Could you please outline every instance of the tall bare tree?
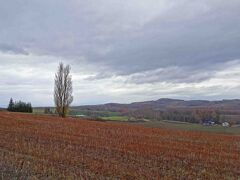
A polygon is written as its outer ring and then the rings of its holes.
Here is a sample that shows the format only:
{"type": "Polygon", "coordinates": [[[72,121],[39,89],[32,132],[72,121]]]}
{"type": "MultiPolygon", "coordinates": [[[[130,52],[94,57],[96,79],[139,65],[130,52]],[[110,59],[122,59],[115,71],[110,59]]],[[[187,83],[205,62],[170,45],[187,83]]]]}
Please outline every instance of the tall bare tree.
{"type": "Polygon", "coordinates": [[[54,96],[54,100],[56,108],[57,113],[62,117],[66,117],[67,114],[69,110],[69,107],[73,100],[72,91],[73,93],[72,82],[72,78],[70,74],[71,67],[68,65],[64,66],[64,64],[60,62],[57,73],[55,75],[55,79],[54,96]]]}

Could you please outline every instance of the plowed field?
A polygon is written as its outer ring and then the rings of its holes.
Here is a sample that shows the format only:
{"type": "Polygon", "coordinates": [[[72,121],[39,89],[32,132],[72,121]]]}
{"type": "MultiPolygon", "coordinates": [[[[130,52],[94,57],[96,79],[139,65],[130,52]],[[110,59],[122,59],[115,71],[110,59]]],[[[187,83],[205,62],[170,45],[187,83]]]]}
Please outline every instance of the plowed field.
{"type": "Polygon", "coordinates": [[[240,178],[240,136],[199,132],[193,132],[152,128],[147,128],[134,125],[106,122],[89,121],[70,118],[63,119],[52,116],[31,115],[14,113],[0,112],[0,179],[94,179],[220,179],[236,179],[240,178]]]}

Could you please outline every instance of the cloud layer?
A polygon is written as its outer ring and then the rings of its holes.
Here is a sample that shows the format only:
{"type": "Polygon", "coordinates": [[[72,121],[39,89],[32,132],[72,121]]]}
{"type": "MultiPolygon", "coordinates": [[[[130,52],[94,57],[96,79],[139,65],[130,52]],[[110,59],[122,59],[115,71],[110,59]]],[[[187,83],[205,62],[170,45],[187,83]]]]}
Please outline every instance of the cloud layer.
{"type": "Polygon", "coordinates": [[[0,1],[0,96],[2,100],[0,106],[6,106],[10,97],[27,101],[32,101],[35,106],[44,105],[52,105],[52,98],[53,80],[57,65],[61,61],[72,65],[75,99],[74,104],[91,104],[109,102],[127,102],[154,99],[162,97],[169,97],[189,99],[207,99],[240,98],[238,91],[240,84],[237,77],[240,64],[240,1],[234,0],[230,2],[222,0],[201,1],[179,0],[147,0],[114,1],[110,0],[89,1],[71,0],[67,1],[61,0],[18,0],[14,1],[0,1]]]}

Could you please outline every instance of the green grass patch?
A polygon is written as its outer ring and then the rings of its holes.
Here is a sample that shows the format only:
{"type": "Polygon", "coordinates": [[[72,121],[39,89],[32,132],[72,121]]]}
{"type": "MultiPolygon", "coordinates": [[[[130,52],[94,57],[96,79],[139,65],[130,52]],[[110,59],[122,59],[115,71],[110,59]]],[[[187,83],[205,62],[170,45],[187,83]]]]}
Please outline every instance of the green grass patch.
{"type": "Polygon", "coordinates": [[[101,119],[106,120],[119,121],[128,121],[128,117],[126,116],[111,116],[107,117],[101,117],[101,119]]]}
{"type": "Polygon", "coordinates": [[[118,112],[102,111],[98,111],[86,110],[70,109],[70,113],[68,114],[73,115],[83,115],[93,117],[93,116],[96,117],[103,117],[118,116],[119,114],[118,112]]]}

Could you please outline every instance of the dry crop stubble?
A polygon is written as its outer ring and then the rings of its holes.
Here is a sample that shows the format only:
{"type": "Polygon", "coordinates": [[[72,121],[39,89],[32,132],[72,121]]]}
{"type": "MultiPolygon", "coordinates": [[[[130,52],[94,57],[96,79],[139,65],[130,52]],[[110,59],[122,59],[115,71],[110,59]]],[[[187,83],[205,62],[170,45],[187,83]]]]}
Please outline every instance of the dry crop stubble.
{"type": "Polygon", "coordinates": [[[176,179],[183,178],[194,179],[198,178],[203,179],[238,179],[240,176],[240,146],[239,148],[240,137],[236,135],[217,134],[200,132],[193,132],[174,130],[141,127],[136,125],[132,125],[116,123],[91,121],[68,118],[64,119],[52,116],[31,115],[14,113],[0,112],[0,172],[3,179],[34,177],[42,179],[49,178],[65,178],[74,179],[78,177],[87,178],[103,179],[107,178],[134,179],[149,179],[150,176],[154,179],[176,179]]]}

